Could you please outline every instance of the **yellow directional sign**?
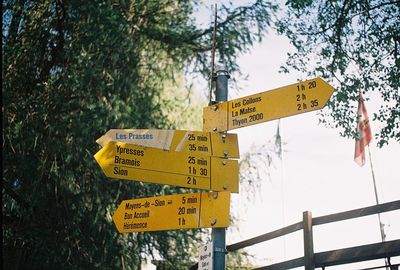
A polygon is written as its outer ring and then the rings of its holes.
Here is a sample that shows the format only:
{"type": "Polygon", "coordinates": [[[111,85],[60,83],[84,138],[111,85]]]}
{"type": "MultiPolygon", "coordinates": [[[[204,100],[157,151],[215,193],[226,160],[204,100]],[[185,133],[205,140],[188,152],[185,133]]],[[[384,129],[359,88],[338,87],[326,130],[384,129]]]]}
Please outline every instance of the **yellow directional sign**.
{"type": "Polygon", "coordinates": [[[97,152],[94,157],[104,172],[106,176],[113,178],[131,180],[193,188],[217,191],[222,191],[226,190],[238,193],[238,161],[222,158],[185,152],[165,151],[161,149],[141,146],[118,142],[110,142],[97,152]]]}
{"type": "Polygon", "coordinates": [[[260,123],[276,119],[320,109],[324,107],[335,89],[322,79],[318,77],[310,80],[293,84],[268,91],[218,104],[204,108],[203,115],[203,119],[204,123],[203,130],[208,131],[225,131],[243,127],[260,123]]]}
{"type": "Polygon", "coordinates": [[[111,129],[96,141],[99,145],[104,146],[110,141],[121,142],[173,151],[193,153],[194,154],[203,154],[211,156],[234,158],[239,158],[237,134],[228,134],[181,130],[160,130],[138,129],[111,129]]]}
{"type": "Polygon", "coordinates": [[[181,194],[157,197],[139,199],[125,200],[120,204],[113,216],[113,220],[117,228],[120,233],[168,230],[196,228],[214,228],[229,227],[230,192],[203,192],[201,193],[181,194]]]}

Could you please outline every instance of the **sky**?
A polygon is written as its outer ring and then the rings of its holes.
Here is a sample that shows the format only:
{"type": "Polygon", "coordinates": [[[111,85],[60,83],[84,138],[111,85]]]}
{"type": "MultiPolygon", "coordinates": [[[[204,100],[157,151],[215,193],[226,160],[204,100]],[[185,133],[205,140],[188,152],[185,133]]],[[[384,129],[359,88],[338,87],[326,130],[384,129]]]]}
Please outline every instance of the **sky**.
{"type": "MultiPolygon", "coordinates": [[[[360,167],[353,161],[354,149],[354,140],[340,137],[338,131],[318,124],[318,111],[280,119],[280,132],[283,143],[283,152],[282,159],[275,158],[270,168],[257,163],[262,175],[262,181],[252,194],[245,193],[248,187],[241,185],[239,194],[231,194],[231,215],[240,220],[235,225],[227,229],[226,240],[227,245],[263,234],[301,221],[303,211],[311,211],[314,217],[375,205],[374,187],[368,155],[366,166],[360,167]]],[[[262,42],[254,46],[250,52],[239,57],[238,63],[242,72],[248,76],[247,81],[238,81],[242,91],[230,90],[228,98],[234,99],[288,85],[297,82],[296,74],[282,74],[278,72],[280,66],[284,64],[287,52],[293,50],[287,39],[270,30],[262,42]]],[[[381,241],[377,215],[327,224],[314,227],[314,252],[318,252],[374,243],[381,241]]],[[[400,144],[392,140],[388,146],[377,148],[376,141],[372,141],[370,148],[380,203],[400,200],[400,179],[399,166],[400,144]]],[[[301,231],[244,249],[255,257],[251,260],[254,265],[263,266],[303,256],[303,236],[301,231]]],[[[230,131],[238,134],[240,154],[257,151],[270,142],[276,133],[278,120],[230,131]]],[[[387,240],[400,239],[400,211],[393,211],[381,215],[387,240]]],[[[354,264],[329,267],[329,269],[360,269],[384,264],[383,259],[354,264]]],[[[371,120],[373,114],[379,108],[379,100],[371,96],[366,96],[371,99],[365,103],[371,120]]],[[[200,22],[210,18],[209,14],[201,13],[200,22]]],[[[372,131],[380,124],[372,121],[372,131]]],[[[400,258],[393,258],[391,263],[400,263],[400,258]]]]}

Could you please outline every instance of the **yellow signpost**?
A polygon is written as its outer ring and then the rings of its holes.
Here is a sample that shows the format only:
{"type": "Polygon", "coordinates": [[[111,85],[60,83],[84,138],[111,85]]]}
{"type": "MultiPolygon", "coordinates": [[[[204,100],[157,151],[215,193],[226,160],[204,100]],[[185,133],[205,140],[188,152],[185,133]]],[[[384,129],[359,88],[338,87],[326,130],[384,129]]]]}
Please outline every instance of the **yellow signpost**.
{"type": "Polygon", "coordinates": [[[318,77],[310,80],[293,84],[253,95],[205,107],[203,111],[204,131],[225,131],[240,128],[276,119],[320,109],[324,107],[335,89],[322,79],[318,77]]]}
{"type": "Polygon", "coordinates": [[[96,141],[99,145],[104,146],[110,141],[121,142],[149,147],[158,148],[165,150],[198,154],[202,154],[211,156],[231,158],[239,158],[237,134],[225,134],[208,132],[179,130],[161,130],[139,129],[111,129],[96,141]]]}
{"type": "Polygon", "coordinates": [[[201,154],[197,153],[193,154],[189,152],[165,151],[161,149],[146,147],[119,142],[110,142],[97,152],[94,157],[104,172],[106,176],[113,178],[123,179],[179,186],[184,187],[218,191],[225,191],[238,192],[238,161],[201,154]]]}
{"type": "Polygon", "coordinates": [[[117,228],[120,233],[183,229],[196,228],[209,228],[213,227],[220,228],[224,228],[229,226],[230,192],[203,192],[202,193],[180,194],[139,199],[125,200],[120,204],[113,216],[113,220],[117,228]]]}

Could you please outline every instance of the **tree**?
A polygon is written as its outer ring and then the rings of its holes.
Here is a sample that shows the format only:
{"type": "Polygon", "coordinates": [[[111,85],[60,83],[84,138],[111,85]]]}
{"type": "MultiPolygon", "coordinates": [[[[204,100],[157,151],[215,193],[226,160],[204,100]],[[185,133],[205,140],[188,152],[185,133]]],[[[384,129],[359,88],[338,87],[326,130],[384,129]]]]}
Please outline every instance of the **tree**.
{"type": "MultiPolygon", "coordinates": [[[[105,178],[92,156],[99,149],[94,141],[111,128],[174,128],[165,115],[169,102],[163,98],[164,86],[173,84],[182,71],[208,76],[212,27],[200,28],[193,19],[193,13],[198,4],[190,1],[137,1],[115,0],[80,1],[46,0],[38,1],[20,0],[3,1],[2,55],[3,137],[3,255],[4,269],[116,269],[139,269],[144,254],[158,254],[176,269],[187,269],[191,262],[193,243],[199,236],[200,230],[152,232],[154,233],[117,234],[110,216],[122,200],[167,194],[189,192],[180,188],[127,181],[113,181],[105,178]]],[[[253,42],[262,38],[270,22],[269,16],[276,8],[265,1],[257,1],[252,5],[235,8],[223,6],[220,19],[217,51],[221,59],[236,72],[239,68],[234,63],[238,53],[249,48],[253,42]]]]}
{"type": "Polygon", "coordinates": [[[359,92],[371,94],[378,91],[376,96],[382,98],[382,104],[378,112],[373,115],[373,119],[380,121],[382,126],[376,135],[380,147],[388,143],[390,138],[400,141],[400,50],[400,1],[362,0],[341,0],[337,1],[329,0],[325,1],[315,0],[290,0],[286,2],[287,11],[278,24],[278,31],[287,36],[296,49],[295,53],[290,53],[284,71],[295,70],[304,72],[309,76],[319,75],[334,82],[336,90],[329,104],[330,112],[333,122],[328,120],[328,114],[323,115],[323,122],[340,128],[342,136],[355,137],[356,110],[359,92]]]}

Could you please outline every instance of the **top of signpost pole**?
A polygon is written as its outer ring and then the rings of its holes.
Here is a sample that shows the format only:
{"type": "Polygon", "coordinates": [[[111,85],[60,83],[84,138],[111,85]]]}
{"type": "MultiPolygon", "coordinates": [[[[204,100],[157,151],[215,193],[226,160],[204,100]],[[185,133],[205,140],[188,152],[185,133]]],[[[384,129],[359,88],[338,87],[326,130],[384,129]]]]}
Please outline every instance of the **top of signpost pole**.
{"type": "Polygon", "coordinates": [[[217,65],[216,72],[216,102],[223,102],[227,101],[228,97],[228,80],[230,76],[225,66],[223,65],[217,65]]]}

